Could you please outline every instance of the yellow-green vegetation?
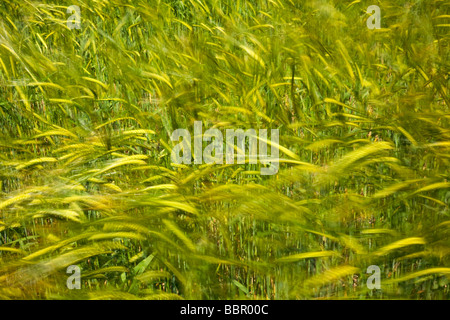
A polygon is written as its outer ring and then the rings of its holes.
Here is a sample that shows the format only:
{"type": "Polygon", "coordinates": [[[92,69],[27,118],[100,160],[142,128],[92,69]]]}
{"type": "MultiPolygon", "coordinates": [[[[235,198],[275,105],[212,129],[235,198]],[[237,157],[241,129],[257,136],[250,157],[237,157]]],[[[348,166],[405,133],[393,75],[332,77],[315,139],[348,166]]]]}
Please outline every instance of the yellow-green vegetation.
{"type": "Polygon", "coordinates": [[[305,0],[95,0],[45,1],[3,0],[0,4],[0,299],[428,299],[449,299],[450,282],[449,152],[450,148],[449,78],[450,2],[441,0],[413,1],[391,0],[367,1],[305,0]],[[260,165],[176,165],[172,163],[170,133],[179,127],[191,130],[196,119],[209,128],[280,129],[280,172],[271,176],[260,175],[260,165]],[[81,267],[82,289],[69,290],[66,285],[68,265],[81,267]],[[367,289],[367,269],[372,264],[381,268],[381,290],[367,289]],[[366,24],[370,4],[381,7],[381,28],[370,30],[366,24]],[[69,29],[67,8],[73,4],[81,8],[81,29],[69,29]]]}

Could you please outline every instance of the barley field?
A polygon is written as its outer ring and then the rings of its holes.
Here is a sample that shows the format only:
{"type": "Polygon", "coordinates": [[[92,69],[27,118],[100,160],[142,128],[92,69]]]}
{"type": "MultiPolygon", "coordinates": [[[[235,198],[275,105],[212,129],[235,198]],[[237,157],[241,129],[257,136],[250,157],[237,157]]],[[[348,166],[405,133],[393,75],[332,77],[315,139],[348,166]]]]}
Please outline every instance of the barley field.
{"type": "Polygon", "coordinates": [[[450,299],[450,184],[449,180],[450,142],[449,48],[450,2],[443,0],[412,1],[394,0],[346,1],[328,0],[2,0],[0,9],[0,299],[188,299],[211,300],[244,299],[450,299]],[[215,163],[173,163],[171,156],[175,144],[170,135],[177,129],[194,130],[194,121],[202,121],[204,129],[263,129],[279,131],[279,166],[277,174],[261,175],[262,163],[215,163]],[[368,6],[380,7],[380,28],[368,28],[368,6]],[[80,289],[69,286],[73,268],[80,270],[80,289]],[[370,271],[379,267],[379,287],[371,287],[370,271]]]}

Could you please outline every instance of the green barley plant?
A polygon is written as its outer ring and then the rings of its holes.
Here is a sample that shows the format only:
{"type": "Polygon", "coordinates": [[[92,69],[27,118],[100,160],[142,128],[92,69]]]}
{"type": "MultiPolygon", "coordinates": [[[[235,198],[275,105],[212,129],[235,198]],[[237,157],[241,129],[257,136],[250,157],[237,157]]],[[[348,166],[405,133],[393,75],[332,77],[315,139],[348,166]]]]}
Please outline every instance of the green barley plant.
{"type": "Polygon", "coordinates": [[[449,180],[450,142],[449,83],[450,1],[220,0],[85,0],[41,1],[3,0],[0,9],[0,299],[450,299],[450,184],[449,180]],[[280,134],[280,165],[277,175],[260,175],[261,164],[176,164],[171,161],[171,133],[179,127],[193,131],[194,121],[203,121],[205,128],[232,129],[278,129],[280,134]],[[367,268],[373,264],[381,269],[381,289],[369,289],[367,268]],[[370,4],[381,9],[381,28],[369,29],[366,24],[370,4]],[[66,284],[71,264],[81,269],[81,289],[69,289],[66,284]],[[68,6],[80,7],[80,28],[68,28],[68,6]]]}

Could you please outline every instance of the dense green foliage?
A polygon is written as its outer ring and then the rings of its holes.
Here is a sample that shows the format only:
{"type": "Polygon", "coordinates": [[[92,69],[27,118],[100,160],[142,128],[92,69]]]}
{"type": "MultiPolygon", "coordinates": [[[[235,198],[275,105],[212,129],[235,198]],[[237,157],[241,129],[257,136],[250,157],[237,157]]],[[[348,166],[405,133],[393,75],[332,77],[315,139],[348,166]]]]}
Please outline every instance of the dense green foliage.
{"type": "Polygon", "coordinates": [[[450,138],[449,87],[449,2],[438,0],[421,1],[253,0],[99,0],[41,1],[5,0],[0,3],[0,299],[178,299],[312,299],[333,298],[368,299],[448,299],[450,270],[449,163],[450,138]],[[192,131],[194,120],[202,120],[206,128],[279,128],[282,151],[278,175],[260,176],[260,165],[172,165],[170,133],[178,127],[192,131]],[[66,267],[76,264],[81,268],[82,290],[66,288],[66,267]],[[368,30],[366,8],[373,3],[381,7],[381,29],[368,30]],[[368,290],[366,269],[372,264],[381,267],[381,290],[368,290]],[[68,29],[69,5],[81,7],[81,29],[68,29]]]}

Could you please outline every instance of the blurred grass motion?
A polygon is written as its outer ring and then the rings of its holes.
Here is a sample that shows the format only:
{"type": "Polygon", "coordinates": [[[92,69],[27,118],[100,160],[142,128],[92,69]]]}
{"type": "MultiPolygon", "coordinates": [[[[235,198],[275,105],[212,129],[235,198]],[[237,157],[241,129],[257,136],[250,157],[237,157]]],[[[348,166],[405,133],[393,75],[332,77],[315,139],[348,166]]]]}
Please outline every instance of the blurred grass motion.
{"type": "Polygon", "coordinates": [[[0,133],[0,299],[448,299],[450,267],[449,166],[450,135],[449,82],[450,2],[441,1],[223,0],[163,0],[39,1],[5,0],[0,3],[0,133]],[[169,134],[178,127],[192,131],[194,120],[202,120],[206,128],[280,129],[280,143],[291,152],[281,152],[280,171],[274,176],[259,176],[259,165],[171,165],[169,134]],[[66,286],[68,265],[81,267],[82,290],[69,290],[66,286]],[[368,30],[366,7],[375,4],[381,7],[381,29],[368,30]],[[381,290],[369,290],[366,285],[368,265],[381,267],[381,290]],[[67,28],[67,6],[81,7],[81,30],[67,28]]]}

